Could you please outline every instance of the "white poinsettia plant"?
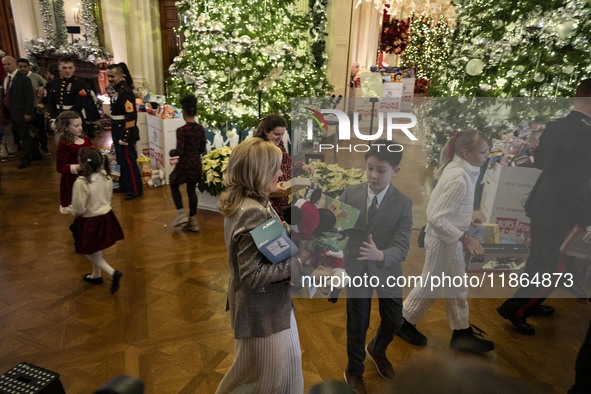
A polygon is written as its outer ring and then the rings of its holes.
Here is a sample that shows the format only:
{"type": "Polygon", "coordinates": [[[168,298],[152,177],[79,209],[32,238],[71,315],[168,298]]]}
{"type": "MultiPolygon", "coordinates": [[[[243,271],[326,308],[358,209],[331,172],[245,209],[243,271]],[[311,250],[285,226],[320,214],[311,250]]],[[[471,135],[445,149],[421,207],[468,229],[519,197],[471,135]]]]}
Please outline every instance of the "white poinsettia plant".
{"type": "Polygon", "coordinates": [[[323,193],[334,198],[339,197],[347,186],[361,183],[365,181],[365,173],[364,169],[355,168],[347,169],[342,167],[337,164],[329,164],[322,162],[314,162],[310,164],[314,169],[313,181],[317,182],[323,193]]]}
{"type": "Polygon", "coordinates": [[[224,190],[223,179],[224,174],[228,165],[229,158],[233,149],[229,146],[225,146],[220,148],[212,150],[202,157],[202,178],[198,187],[201,192],[206,192],[213,196],[217,196],[224,190]]]}

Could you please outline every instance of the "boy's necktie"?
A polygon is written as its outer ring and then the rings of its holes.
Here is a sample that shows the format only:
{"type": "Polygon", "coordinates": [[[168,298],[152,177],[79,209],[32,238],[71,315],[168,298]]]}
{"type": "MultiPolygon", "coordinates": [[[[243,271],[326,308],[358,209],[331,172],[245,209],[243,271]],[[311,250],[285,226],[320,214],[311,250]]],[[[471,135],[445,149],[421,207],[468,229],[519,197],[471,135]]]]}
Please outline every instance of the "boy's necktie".
{"type": "Polygon", "coordinates": [[[374,196],[371,204],[368,210],[368,223],[371,223],[375,216],[376,216],[378,209],[378,201],[377,196],[374,196]]]}

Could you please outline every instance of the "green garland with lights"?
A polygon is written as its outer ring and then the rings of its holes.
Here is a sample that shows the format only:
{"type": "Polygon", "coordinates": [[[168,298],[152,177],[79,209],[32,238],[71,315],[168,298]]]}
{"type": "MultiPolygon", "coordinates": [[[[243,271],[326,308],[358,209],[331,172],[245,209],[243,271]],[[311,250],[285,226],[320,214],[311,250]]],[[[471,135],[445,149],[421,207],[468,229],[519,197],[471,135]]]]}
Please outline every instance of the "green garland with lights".
{"type": "Polygon", "coordinates": [[[181,23],[178,31],[184,38],[184,48],[169,69],[171,75],[167,82],[167,94],[171,103],[176,104],[184,94],[195,94],[198,98],[199,121],[208,127],[223,129],[231,124],[240,129],[256,126],[258,115],[258,90],[262,93],[261,114],[278,113],[289,118],[292,98],[325,96],[332,90],[326,78],[326,64],[317,65],[325,56],[313,55],[312,49],[322,47],[326,28],[315,24],[327,20],[317,15],[325,11],[326,1],[318,0],[313,3],[310,12],[303,15],[296,10],[295,0],[220,0],[215,2],[208,0],[182,0],[177,2],[181,23]],[[276,79],[271,83],[262,83],[270,73],[276,79]]]}
{"type": "Polygon", "coordinates": [[[499,111],[507,106],[502,102],[512,97],[521,97],[525,100],[536,97],[571,97],[579,81],[591,75],[591,58],[589,54],[591,34],[591,4],[586,0],[549,0],[542,2],[534,2],[523,0],[500,2],[492,0],[458,0],[454,2],[457,14],[457,24],[452,41],[452,51],[448,62],[442,64],[429,89],[429,95],[437,97],[453,97],[451,105],[434,105],[432,109],[433,119],[426,133],[425,146],[429,162],[436,162],[441,147],[456,130],[478,129],[497,139],[501,134],[514,132],[521,121],[545,123],[557,115],[556,104],[541,105],[530,111],[510,109],[499,111]],[[483,107],[483,103],[473,101],[472,97],[493,97],[490,107],[483,107]],[[457,111],[474,108],[470,116],[463,116],[457,111]]]}

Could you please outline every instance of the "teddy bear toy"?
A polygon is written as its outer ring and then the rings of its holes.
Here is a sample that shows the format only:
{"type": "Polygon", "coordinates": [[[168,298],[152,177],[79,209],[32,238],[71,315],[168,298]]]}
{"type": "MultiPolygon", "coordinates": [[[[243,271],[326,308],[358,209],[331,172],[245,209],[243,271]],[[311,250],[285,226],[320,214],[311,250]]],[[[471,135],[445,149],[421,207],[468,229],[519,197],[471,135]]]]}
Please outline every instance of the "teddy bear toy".
{"type": "Polygon", "coordinates": [[[165,179],[164,170],[159,169],[161,170],[152,170],[152,174],[150,179],[147,184],[151,187],[155,187],[164,186],[166,183],[165,179]]]}

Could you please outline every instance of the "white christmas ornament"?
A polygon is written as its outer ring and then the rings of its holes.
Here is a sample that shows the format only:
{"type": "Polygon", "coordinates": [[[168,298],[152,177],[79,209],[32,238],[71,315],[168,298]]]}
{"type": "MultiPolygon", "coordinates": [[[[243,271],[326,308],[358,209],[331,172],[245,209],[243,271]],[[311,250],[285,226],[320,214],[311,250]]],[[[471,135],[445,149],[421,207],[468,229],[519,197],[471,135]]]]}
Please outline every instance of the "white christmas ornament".
{"type": "Polygon", "coordinates": [[[214,53],[219,54],[223,54],[227,52],[227,50],[224,46],[220,45],[216,45],[212,50],[214,53]]]}
{"type": "Polygon", "coordinates": [[[572,74],[574,70],[574,66],[570,65],[566,65],[568,66],[563,67],[562,72],[566,74],[572,74]]]}
{"type": "Polygon", "coordinates": [[[239,40],[240,45],[242,45],[246,47],[251,45],[252,43],[252,41],[250,37],[246,35],[244,35],[240,37],[239,40]]]}
{"type": "Polygon", "coordinates": [[[217,23],[213,23],[215,24],[212,24],[209,30],[210,33],[215,34],[219,34],[223,32],[223,28],[221,24],[217,23]]]}
{"type": "Polygon", "coordinates": [[[467,74],[471,76],[475,76],[481,74],[483,71],[485,65],[483,61],[479,59],[475,58],[468,61],[465,68],[467,74]]]}
{"type": "Polygon", "coordinates": [[[539,72],[534,75],[534,81],[537,82],[543,82],[545,79],[545,75],[542,73],[539,72]]]}
{"type": "Polygon", "coordinates": [[[574,33],[577,27],[577,24],[573,21],[567,21],[557,26],[556,30],[560,38],[565,39],[571,37],[574,33]]]}
{"type": "Polygon", "coordinates": [[[495,20],[497,21],[493,22],[493,27],[496,29],[501,28],[503,26],[503,22],[500,20],[495,20]]]}

